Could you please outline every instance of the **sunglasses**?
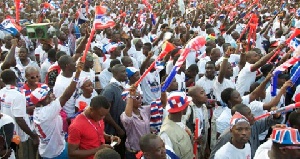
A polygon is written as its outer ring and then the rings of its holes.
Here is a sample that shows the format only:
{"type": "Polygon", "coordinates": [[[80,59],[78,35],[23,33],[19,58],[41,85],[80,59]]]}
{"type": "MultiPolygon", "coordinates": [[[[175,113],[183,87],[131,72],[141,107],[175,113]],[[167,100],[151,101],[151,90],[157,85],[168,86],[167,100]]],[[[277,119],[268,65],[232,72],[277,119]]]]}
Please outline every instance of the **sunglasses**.
{"type": "Polygon", "coordinates": [[[30,77],[30,79],[36,79],[40,77],[38,76],[34,76],[30,77]]]}

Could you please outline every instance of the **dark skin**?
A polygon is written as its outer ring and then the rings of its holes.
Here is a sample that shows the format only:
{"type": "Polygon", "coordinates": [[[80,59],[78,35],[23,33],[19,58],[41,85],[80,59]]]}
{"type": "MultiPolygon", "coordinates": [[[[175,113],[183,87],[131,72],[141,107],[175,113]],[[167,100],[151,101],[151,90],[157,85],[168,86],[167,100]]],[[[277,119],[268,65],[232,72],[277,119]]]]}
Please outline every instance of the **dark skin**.
{"type": "MultiPolygon", "coordinates": [[[[125,133],[121,127],[117,124],[109,113],[105,116],[104,121],[109,124],[116,129],[118,136],[122,137],[126,134],[125,133]]],[[[115,72],[113,72],[113,77],[118,81],[123,82],[127,80],[126,68],[124,67],[125,66],[121,67],[115,70],[115,72]]],[[[113,105],[112,102],[111,105],[113,105]]]]}
{"type": "MultiPolygon", "coordinates": [[[[101,146],[87,150],[83,150],[79,148],[79,144],[70,144],[69,143],[68,148],[69,157],[79,159],[83,159],[95,154],[100,150],[106,148],[112,148],[110,145],[106,144],[102,144],[101,146]]],[[[94,122],[98,122],[99,121],[105,117],[105,114],[109,113],[109,109],[99,108],[98,109],[89,107],[87,110],[83,112],[86,117],[94,122]]],[[[106,142],[109,142],[116,141],[119,143],[120,143],[121,139],[115,136],[111,136],[104,133],[104,137],[106,142]]]]}
{"type": "Polygon", "coordinates": [[[5,58],[1,67],[2,70],[9,69],[11,67],[16,65],[15,52],[16,47],[18,42],[18,39],[12,39],[11,41],[12,45],[11,49],[8,54],[5,58]]]}
{"type": "MultiPolygon", "coordinates": [[[[26,82],[26,83],[30,89],[30,90],[34,90],[38,87],[37,83],[38,83],[40,79],[38,70],[29,70],[27,73],[25,70],[25,78],[27,79],[26,82]]],[[[33,114],[33,113],[35,106],[27,106],[26,108],[27,114],[33,114]]]]}
{"type": "MultiPolygon", "coordinates": [[[[0,157],[1,155],[3,159],[8,159],[10,157],[12,150],[11,148],[7,148],[5,142],[5,140],[1,135],[0,140],[0,157]]],[[[0,120],[3,116],[3,114],[0,114],[0,120]]]]}
{"type": "Polygon", "coordinates": [[[245,122],[240,122],[233,126],[231,130],[229,131],[232,133],[232,137],[231,142],[235,147],[239,149],[243,149],[248,141],[250,137],[251,132],[251,128],[249,123],[245,122]]]}
{"type": "Polygon", "coordinates": [[[215,77],[215,65],[211,64],[206,64],[205,67],[205,71],[206,69],[205,75],[209,80],[213,80],[215,77]]]}
{"type": "MultiPolygon", "coordinates": [[[[29,127],[28,126],[23,117],[15,117],[15,120],[18,125],[21,129],[22,130],[28,135],[32,138],[34,147],[37,147],[39,143],[39,139],[37,134],[33,133],[29,127]]],[[[15,80],[11,79],[13,80],[9,83],[5,83],[8,85],[16,86],[17,80],[16,82],[16,77],[14,78],[15,80]]]]}

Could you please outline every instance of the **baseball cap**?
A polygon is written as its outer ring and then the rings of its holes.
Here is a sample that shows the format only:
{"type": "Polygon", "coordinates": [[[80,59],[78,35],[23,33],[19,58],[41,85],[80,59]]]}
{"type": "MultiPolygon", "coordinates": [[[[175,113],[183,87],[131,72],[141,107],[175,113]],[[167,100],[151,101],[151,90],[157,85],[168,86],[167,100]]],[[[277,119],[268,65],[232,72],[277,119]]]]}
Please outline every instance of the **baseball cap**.
{"type": "Polygon", "coordinates": [[[30,97],[30,99],[33,104],[36,104],[41,101],[45,99],[48,94],[50,90],[48,86],[44,86],[42,87],[36,88],[35,90],[31,92],[30,97]]]}
{"type": "Polygon", "coordinates": [[[133,67],[127,67],[126,70],[128,78],[128,79],[132,77],[138,70],[139,72],[139,70],[133,67]]]}
{"type": "Polygon", "coordinates": [[[185,92],[182,92],[176,91],[171,93],[170,93],[168,97],[168,104],[166,108],[167,109],[169,113],[177,113],[182,111],[186,109],[186,108],[189,104],[192,99],[191,97],[187,96],[185,92]]]}

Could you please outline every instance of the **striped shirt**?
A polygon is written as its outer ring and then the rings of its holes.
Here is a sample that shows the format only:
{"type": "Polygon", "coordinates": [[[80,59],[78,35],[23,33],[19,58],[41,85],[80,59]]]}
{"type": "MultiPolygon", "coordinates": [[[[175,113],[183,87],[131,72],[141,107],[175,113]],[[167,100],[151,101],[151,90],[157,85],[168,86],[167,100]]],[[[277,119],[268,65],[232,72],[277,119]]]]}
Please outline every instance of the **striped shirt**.
{"type": "Polygon", "coordinates": [[[151,131],[155,131],[156,135],[159,132],[162,124],[163,116],[163,109],[162,105],[161,100],[157,100],[152,102],[150,108],[151,109],[150,116],[150,125],[151,131]]]}

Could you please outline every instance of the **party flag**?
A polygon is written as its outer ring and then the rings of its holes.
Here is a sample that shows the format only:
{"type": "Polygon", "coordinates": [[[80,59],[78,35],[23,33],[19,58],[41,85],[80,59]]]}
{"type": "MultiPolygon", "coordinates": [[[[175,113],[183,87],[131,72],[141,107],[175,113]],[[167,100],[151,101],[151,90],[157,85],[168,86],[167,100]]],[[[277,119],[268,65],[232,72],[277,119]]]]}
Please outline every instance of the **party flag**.
{"type": "Polygon", "coordinates": [[[162,45],[162,52],[169,52],[175,49],[176,47],[171,43],[167,41],[162,45]]]}
{"type": "Polygon", "coordinates": [[[22,28],[18,25],[17,25],[15,20],[11,19],[5,19],[5,21],[4,19],[0,25],[0,30],[5,31],[13,35],[14,37],[21,29],[22,28]]]}
{"type": "Polygon", "coordinates": [[[86,8],[86,4],[82,4],[80,8],[79,8],[75,14],[77,19],[77,24],[82,24],[86,22],[86,21],[90,21],[89,20],[87,17],[88,12],[87,12],[86,8]]]}
{"type": "Polygon", "coordinates": [[[106,8],[102,6],[96,6],[95,9],[95,15],[94,26],[96,30],[98,29],[100,29],[98,30],[107,28],[111,27],[114,27],[116,25],[114,21],[108,16],[104,15],[106,14],[106,8]]]}
{"type": "Polygon", "coordinates": [[[195,51],[199,50],[205,45],[206,41],[204,37],[200,36],[197,37],[189,41],[185,49],[175,64],[175,65],[171,71],[168,77],[166,78],[165,83],[162,87],[161,91],[164,92],[165,92],[171,83],[173,79],[182,65],[185,61],[188,55],[191,50],[195,50],[195,51]]]}

